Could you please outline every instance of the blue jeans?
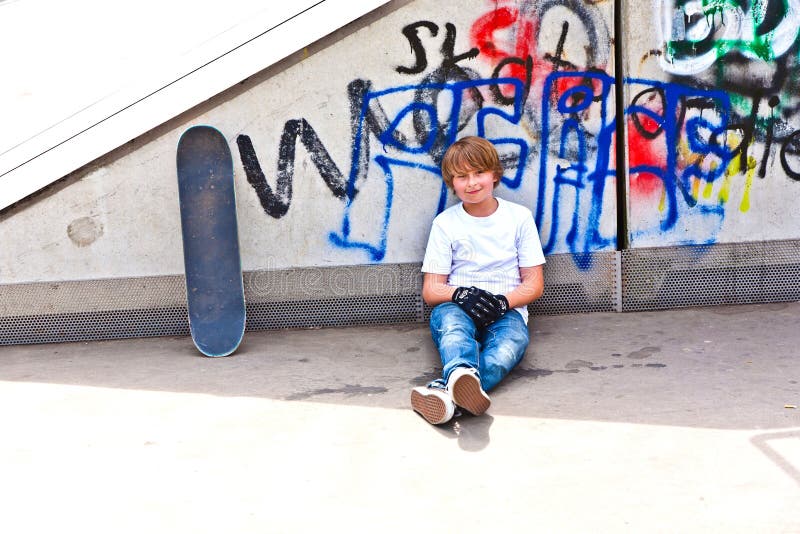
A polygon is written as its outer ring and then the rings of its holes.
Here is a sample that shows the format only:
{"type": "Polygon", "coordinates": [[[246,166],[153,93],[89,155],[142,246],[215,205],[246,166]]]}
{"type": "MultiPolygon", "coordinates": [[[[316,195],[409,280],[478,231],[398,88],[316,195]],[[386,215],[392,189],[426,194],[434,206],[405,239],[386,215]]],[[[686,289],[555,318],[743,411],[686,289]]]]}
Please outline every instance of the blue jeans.
{"type": "Polygon", "coordinates": [[[455,303],[444,303],[435,307],[431,314],[430,325],[433,340],[439,351],[443,367],[442,378],[434,381],[429,385],[441,387],[445,384],[451,372],[458,367],[469,367],[477,369],[483,390],[488,391],[495,387],[521,360],[529,343],[529,335],[527,326],[520,313],[512,309],[497,321],[483,329],[479,329],[468,315],[455,303]]]}

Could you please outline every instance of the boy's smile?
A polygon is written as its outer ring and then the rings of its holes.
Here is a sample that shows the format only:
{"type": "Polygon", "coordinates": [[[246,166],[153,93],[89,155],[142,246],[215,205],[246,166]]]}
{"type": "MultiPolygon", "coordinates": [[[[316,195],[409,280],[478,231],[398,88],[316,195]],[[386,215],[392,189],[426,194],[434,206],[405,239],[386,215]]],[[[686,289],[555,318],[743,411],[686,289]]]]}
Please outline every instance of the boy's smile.
{"type": "Polygon", "coordinates": [[[461,174],[453,176],[453,188],[458,198],[463,202],[465,210],[471,215],[479,217],[491,215],[496,210],[497,204],[493,195],[494,185],[498,181],[493,171],[488,170],[486,171],[471,171],[461,174]]]}

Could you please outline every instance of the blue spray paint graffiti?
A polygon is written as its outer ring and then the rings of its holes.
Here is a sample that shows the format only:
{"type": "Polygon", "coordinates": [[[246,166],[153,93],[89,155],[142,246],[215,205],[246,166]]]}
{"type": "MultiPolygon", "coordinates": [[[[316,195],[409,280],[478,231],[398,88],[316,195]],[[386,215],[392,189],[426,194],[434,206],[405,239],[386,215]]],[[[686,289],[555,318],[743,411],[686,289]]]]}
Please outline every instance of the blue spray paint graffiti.
{"type": "Polygon", "coordinates": [[[629,79],[625,82],[632,88],[640,89],[644,86],[643,92],[655,91],[662,100],[661,111],[655,111],[643,105],[638,104],[636,98],[626,110],[626,117],[635,117],[638,124],[645,118],[655,127],[656,135],[650,135],[651,140],[661,143],[660,151],[666,158],[662,165],[643,164],[630,166],[630,174],[645,173],[661,179],[664,195],[664,213],[658,229],[639,229],[634,237],[641,236],[654,230],[664,232],[672,230],[680,218],[697,217],[696,227],[704,229],[705,235],[696,235],[681,242],[688,244],[709,243],[713,242],[725,216],[724,203],[698,203],[698,197],[694,192],[694,181],[712,184],[724,176],[729,165],[736,155],[736,150],[729,147],[727,136],[731,121],[731,107],[729,95],[725,91],[700,89],[680,84],[638,79],[629,79]]]}
{"type": "MultiPolygon", "coordinates": [[[[542,99],[542,134],[536,216],[546,254],[565,247],[573,253],[579,266],[585,266],[583,254],[616,246],[614,228],[604,229],[602,218],[609,195],[615,195],[616,187],[607,185],[616,178],[616,169],[611,165],[615,147],[616,122],[610,100],[616,81],[604,73],[557,72],[549,75],[545,82],[542,99]]],[[[725,177],[739,149],[730,146],[731,106],[728,94],[724,91],[702,89],[680,84],[631,78],[624,81],[627,87],[642,94],[655,93],[660,96],[659,111],[653,110],[635,99],[624,111],[626,120],[638,128],[633,134],[647,134],[645,142],[661,144],[656,151],[665,155],[664,161],[642,163],[640,155],[632,159],[630,175],[645,173],[657,177],[664,193],[663,206],[655,225],[638,221],[632,236],[675,234],[675,241],[684,244],[713,243],[725,217],[724,202],[702,202],[697,190],[701,182],[707,187],[725,177]],[[652,131],[643,133],[641,124],[646,118],[652,131]],[[691,235],[686,235],[686,227],[691,228],[691,235]]],[[[630,150],[642,149],[642,139],[630,150]]]]}
{"type": "MultiPolygon", "coordinates": [[[[523,118],[524,84],[516,78],[499,78],[400,86],[380,91],[371,91],[364,94],[353,142],[352,163],[348,181],[342,225],[339,232],[332,232],[329,236],[331,243],[339,247],[364,249],[373,261],[381,261],[386,253],[388,227],[391,217],[394,178],[392,168],[399,166],[415,168],[424,171],[441,180],[434,144],[439,139],[444,139],[444,148],[452,144],[474,115],[477,135],[486,136],[486,122],[488,117],[496,117],[517,126],[523,118]],[[358,164],[363,158],[361,153],[371,131],[386,150],[388,146],[397,154],[394,158],[381,154],[372,158],[383,174],[386,187],[381,227],[377,238],[372,240],[354,240],[351,216],[358,182],[362,176],[358,164]],[[493,106],[480,105],[473,108],[465,104],[465,96],[480,87],[497,85],[513,87],[514,94],[509,111],[493,106]],[[410,101],[381,132],[367,126],[376,106],[382,110],[381,99],[406,95],[410,101]],[[411,114],[419,121],[419,114],[424,114],[424,122],[429,128],[414,143],[397,131],[411,114]],[[439,97],[443,92],[450,96],[451,104],[446,120],[438,120],[440,110],[432,102],[420,101],[420,95],[439,97]],[[419,155],[427,155],[427,161],[421,162],[410,158],[419,155]]],[[[530,148],[524,139],[503,137],[491,139],[498,146],[513,145],[520,151],[514,177],[503,177],[503,184],[512,189],[521,185],[530,148]]],[[[447,199],[447,190],[443,180],[437,206],[437,213],[444,209],[447,199]]]]}
{"type": "MultiPolygon", "coordinates": [[[[386,257],[398,168],[413,169],[428,175],[439,184],[438,199],[432,199],[431,210],[443,211],[449,196],[438,169],[442,153],[458,136],[468,132],[489,138],[498,146],[507,174],[501,181],[510,190],[521,188],[526,176],[536,179],[530,169],[538,162],[538,179],[530,200],[546,253],[571,252],[580,268],[589,266],[592,253],[616,248],[616,168],[613,164],[616,130],[613,101],[616,80],[602,72],[557,71],[547,76],[541,95],[541,126],[528,124],[526,83],[516,78],[469,78],[476,75],[462,69],[456,81],[431,82],[374,90],[368,81],[356,80],[350,84],[352,141],[350,171],[342,174],[310,124],[304,120],[287,121],[279,150],[277,190],[273,192],[260,168],[248,136],[237,139],[247,177],[270,216],[280,218],[290,207],[295,143],[302,142],[329,190],[344,203],[341,226],[328,234],[329,242],[337,248],[363,250],[371,261],[380,262],[386,257]],[[383,192],[360,201],[369,175],[372,182],[383,180],[383,192]],[[494,94],[502,85],[504,100],[484,98],[479,90],[494,94]],[[541,131],[540,146],[530,144],[526,134],[541,131]],[[358,207],[368,206],[369,217],[354,217],[358,207]],[[385,110],[396,108],[401,108],[390,117],[385,110]]],[[[645,200],[647,215],[631,222],[631,238],[656,237],[687,245],[715,242],[726,214],[725,198],[713,199],[699,193],[741,171],[747,148],[751,139],[741,133],[743,120],[733,112],[729,92],[631,77],[624,82],[635,96],[624,111],[630,152],[631,206],[637,207],[637,179],[648,175],[662,196],[660,201],[645,200]]],[[[782,142],[781,161],[785,169],[794,164],[794,141],[798,136],[789,132],[778,135],[770,130],[769,141],[782,142]]]]}
{"type": "MultiPolygon", "coordinates": [[[[436,212],[444,210],[449,195],[441,178],[437,159],[465,128],[487,137],[487,119],[496,118],[515,128],[523,127],[526,84],[515,78],[492,78],[451,82],[408,85],[377,91],[367,81],[357,80],[348,86],[354,108],[351,165],[346,177],[341,174],[309,123],[303,120],[287,121],[279,152],[277,191],[273,192],[263,174],[249,138],[243,134],[237,139],[248,180],[260,196],[266,213],[281,218],[289,208],[296,141],[302,141],[329,189],[345,203],[340,230],[329,233],[329,241],[339,248],[364,250],[373,262],[385,258],[395,184],[394,168],[414,168],[441,182],[436,212]],[[377,201],[379,217],[367,222],[373,228],[354,228],[352,212],[371,167],[378,170],[386,186],[383,199],[366,199],[372,207],[377,201]],[[501,108],[482,100],[476,105],[473,90],[498,87],[513,88],[512,97],[505,97],[501,108]],[[381,101],[400,96],[410,101],[390,120],[381,101]],[[440,95],[447,94],[451,103],[445,120],[438,120],[441,110],[425,98],[441,103],[440,95]],[[424,124],[411,136],[402,131],[404,123],[424,124]],[[381,150],[370,150],[372,141],[382,146],[381,150]],[[371,239],[353,237],[373,234],[371,239]]],[[[546,253],[569,251],[575,255],[579,266],[588,265],[589,253],[617,246],[614,213],[606,229],[601,222],[615,188],[608,185],[617,173],[611,162],[616,124],[610,101],[615,80],[600,72],[554,72],[546,79],[542,96],[542,141],[537,154],[523,137],[490,137],[504,155],[505,165],[514,172],[502,178],[502,183],[511,190],[521,187],[530,161],[539,155],[538,189],[532,206],[546,253]]],[[[666,212],[658,231],[672,230],[679,216],[679,193],[688,208],[698,204],[691,191],[690,178],[695,177],[711,182],[720,177],[734,154],[716,140],[727,129],[729,104],[725,92],[701,90],[681,85],[634,79],[626,81],[632,87],[643,86],[664,95],[664,111],[658,113],[634,101],[625,114],[639,119],[646,117],[656,124],[669,159],[664,166],[646,165],[631,166],[631,173],[647,172],[659,177],[667,193],[666,212]],[[698,156],[718,155],[719,166],[704,169],[696,163],[679,170],[678,153],[684,129],[688,145],[698,156]],[[720,115],[716,123],[700,115],[686,119],[686,109],[696,109],[708,114],[712,108],[720,115]]],[[[723,216],[721,206],[700,206],[700,214],[723,216]]]]}
{"type": "MultiPolygon", "coordinates": [[[[610,167],[611,146],[616,126],[613,109],[609,110],[609,96],[615,80],[604,73],[554,72],[546,78],[542,99],[542,110],[549,110],[542,115],[542,144],[535,218],[541,234],[543,248],[546,254],[552,252],[560,241],[566,243],[572,253],[581,255],[614,246],[616,242],[616,227],[611,228],[612,235],[602,236],[600,222],[606,190],[607,178],[615,178],[615,169],[610,167]],[[557,162],[554,174],[550,168],[551,141],[558,138],[557,162]],[[599,124],[586,125],[594,102],[599,108],[597,112],[599,124]],[[569,226],[565,235],[561,235],[561,217],[566,212],[572,219],[566,222],[569,226]],[[571,210],[564,210],[564,203],[570,203],[571,210]],[[559,86],[567,88],[559,93],[559,86]],[[546,212],[548,201],[551,211],[546,212]],[[554,101],[555,109],[549,109],[554,101]]],[[[587,257],[578,255],[579,266],[586,266],[587,257]]]]}
{"type": "Polygon", "coordinates": [[[269,181],[261,170],[250,138],[242,134],[237,140],[247,177],[269,217],[281,218],[291,206],[296,145],[302,144],[318,174],[331,194],[343,203],[342,219],[320,231],[333,248],[363,252],[369,261],[381,262],[399,235],[398,214],[409,184],[431,183],[408,217],[442,211],[451,197],[442,182],[439,167],[444,150],[459,136],[473,133],[495,142],[507,173],[502,182],[518,200],[533,209],[546,254],[572,253],[579,267],[587,267],[592,253],[617,248],[617,210],[627,210],[625,231],[634,245],[708,244],[717,240],[734,197],[742,214],[750,209],[750,189],[755,181],[772,175],[800,182],[800,134],[795,125],[800,108],[797,97],[798,1],[763,1],[660,2],[656,17],[662,17],[664,48],[650,50],[646,57],[657,56],[665,70],[682,76],[666,82],[634,78],[616,80],[608,74],[612,44],[603,3],[580,0],[524,2],[501,0],[473,23],[466,41],[455,24],[420,20],[401,28],[411,54],[392,67],[392,75],[417,76],[411,84],[389,82],[389,88],[375,89],[368,80],[356,79],[347,85],[350,117],[350,164],[337,164],[308,120],[295,117],[285,123],[278,154],[277,177],[269,181]],[[617,176],[616,155],[627,149],[628,174],[617,176]],[[621,120],[626,127],[626,148],[616,144],[621,120]],[[747,67],[752,60],[770,65],[753,73],[747,67]],[[626,206],[617,206],[617,190],[625,187],[626,206]],[[634,95],[626,106],[616,107],[623,93],[634,95]]]}

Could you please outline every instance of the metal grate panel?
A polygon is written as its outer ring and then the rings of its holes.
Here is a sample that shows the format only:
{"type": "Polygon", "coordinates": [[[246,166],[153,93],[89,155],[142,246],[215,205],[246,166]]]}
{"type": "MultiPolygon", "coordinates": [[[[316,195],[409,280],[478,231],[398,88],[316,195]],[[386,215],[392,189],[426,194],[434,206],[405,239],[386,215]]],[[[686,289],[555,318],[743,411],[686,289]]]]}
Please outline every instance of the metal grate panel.
{"type": "Polygon", "coordinates": [[[343,325],[358,325],[404,323],[414,323],[423,321],[421,297],[414,295],[401,295],[397,296],[381,296],[346,298],[330,300],[260,303],[247,306],[247,330],[262,330],[288,328],[329,327],[343,325]]]}
{"type": "Polygon", "coordinates": [[[140,310],[116,310],[8,317],[0,317],[0,345],[67,342],[177,335],[188,335],[189,331],[186,306],[175,308],[159,308],[140,310]]]}
{"type": "MultiPolygon", "coordinates": [[[[561,254],[548,256],[545,271],[546,288],[543,297],[529,308],[532,314],[582,313],[600,311],[637,311],[682,307],[800,300],[800,240],[665,248],[638,249],[580,255],[561,254]]],[[[184,276],[172,276],[0,285],[0,345],[73,341],[188,334],[184,276]]],[[[398,264],[328,267],[246,272],[244,276],[249,330],[418,322],[427,321],[431,310],[422,303],[420,264],[398,264]]]]}
{"type": "MultiPolygon", "coordinates": [[[[0,285],[0,345],[92,340],[188,334],[184,276],[168,276],[0,285]]],[[[420,294],[422,276],[418,264],[345,266],[244,272],[245,295],[247,302],[247,329],[255,330],[412,322],[426,321],[430,310],[423,305],[420,294]]],[[[599,253],[579,258],[568,255],[550,255],[545,267],[546,289],[544,296],[530,310],[535,314],[570,313],[613,310],[616,297],[615,272],[616,253],[599,253]]]]}
{"type": "MultiPolygon", "coordinates": [[[[584,255],[560,254],[547,256],[547,261],[544,267],[545,290],[541,298],[528,307],[531,315],[547,315],[609,311],[619,311],[620,291],[618,279],[618,264],[619,254],[615,252],[598,252],[584,255]]],[[[429,320],[432,309],[424,304],[424,320],[429,320]]]]}
{"type": "Polygon", "coordinates": [[[635,249],[622,251],[623,311],[666,309],[691,306],[708,306],[790,301],[800,301],[800,241],[775,241],[661,248],[635,249]]]}
{"type": "Polygon", "coordinates": [[[618,283],[618,261],[619,255],[616,251],[577,255],[561,254],[548,256],[544,271],[545,279],[545,290],[541,298],[529,306],[530,313],[541,315],[617,311],[620,291],[618,283]]]}

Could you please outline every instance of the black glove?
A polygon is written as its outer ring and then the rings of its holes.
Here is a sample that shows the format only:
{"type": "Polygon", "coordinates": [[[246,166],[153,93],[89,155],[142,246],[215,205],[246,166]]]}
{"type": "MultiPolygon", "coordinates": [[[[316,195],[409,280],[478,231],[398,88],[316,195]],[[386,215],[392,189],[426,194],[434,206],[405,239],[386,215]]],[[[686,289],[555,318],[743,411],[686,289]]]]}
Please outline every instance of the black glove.
{"type": "Polygon", "coordinates": [[[471,287],[461,287],[457,288],[452,297],[452,301],[460,307],[470,316],[477,326],[484,327],[494,322],[507,312],[508,308],[508,301],[503,295],[495,295],[479,288],[473,286],[471,287]]]}
{"type": "Polygon", "coordinates": [[[503,295],[493,295],[497,300],[498,304],[499,314],[496,320],[503,316],[507,312],[509,308],[509,304],[507,298],[503,295]]]}

